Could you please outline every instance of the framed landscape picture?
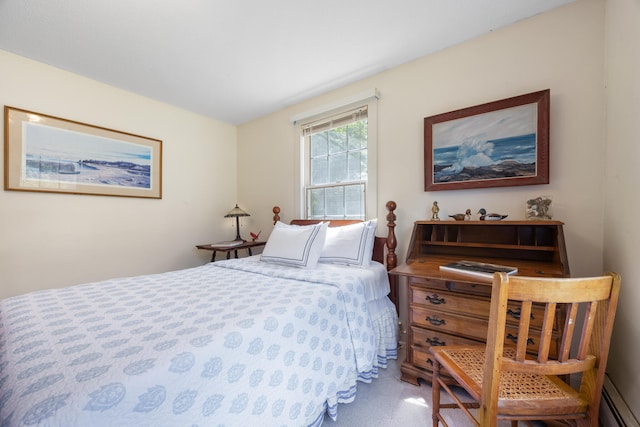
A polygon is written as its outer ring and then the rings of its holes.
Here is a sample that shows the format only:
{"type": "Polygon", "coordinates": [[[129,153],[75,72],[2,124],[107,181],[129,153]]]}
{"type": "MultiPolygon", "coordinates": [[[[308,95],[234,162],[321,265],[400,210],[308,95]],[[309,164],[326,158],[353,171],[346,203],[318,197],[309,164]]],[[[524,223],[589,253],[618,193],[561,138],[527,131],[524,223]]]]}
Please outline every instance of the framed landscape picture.
{"type": "Polygon", "coordinates": [[[5,105],[5,190],[66,193],[151,198],[162,198],[162,141],[154,139],[11,107],[5,105]]]}
{"type": "Polygon", "coordinates": [[[447,190],[543,184],[549,184],[549,116],[550,90],[539,91],[424,118],[424,143],[425,191],[447,190]]]}

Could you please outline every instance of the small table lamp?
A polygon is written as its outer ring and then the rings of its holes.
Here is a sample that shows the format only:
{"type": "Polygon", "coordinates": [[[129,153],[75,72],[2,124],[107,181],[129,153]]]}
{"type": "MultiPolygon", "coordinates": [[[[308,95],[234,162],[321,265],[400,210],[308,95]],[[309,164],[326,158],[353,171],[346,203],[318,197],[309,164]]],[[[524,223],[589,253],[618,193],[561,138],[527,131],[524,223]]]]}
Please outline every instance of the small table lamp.
{"type": "Polygon", "coordinates": [[[239,217],[244,217],[249,216],[251,215],[240,208],[239,208],[237,204],[236,203],[235,207],[224,216],[226,218],[235,217],[236,219],[236,224],[237,234],[235,240],[235,241],[239,241],[246,242],[246,240],[242,239],[240,235],[239,228],[239,217]]]}

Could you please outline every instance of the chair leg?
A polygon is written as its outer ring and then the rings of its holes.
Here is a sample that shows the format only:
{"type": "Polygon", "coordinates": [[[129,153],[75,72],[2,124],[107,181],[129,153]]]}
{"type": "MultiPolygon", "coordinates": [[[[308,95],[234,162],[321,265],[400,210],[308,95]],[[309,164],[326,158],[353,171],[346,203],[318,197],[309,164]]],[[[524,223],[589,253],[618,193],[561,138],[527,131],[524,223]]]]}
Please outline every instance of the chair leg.
{"type": "Polygon", "coordinates": [[[438,427],[439,425],[440,397],[441,392],[439,380],[440,368],[440,364],[434,357],[433,361],[432,386],[432,413],[433,427],[438,427]]]}

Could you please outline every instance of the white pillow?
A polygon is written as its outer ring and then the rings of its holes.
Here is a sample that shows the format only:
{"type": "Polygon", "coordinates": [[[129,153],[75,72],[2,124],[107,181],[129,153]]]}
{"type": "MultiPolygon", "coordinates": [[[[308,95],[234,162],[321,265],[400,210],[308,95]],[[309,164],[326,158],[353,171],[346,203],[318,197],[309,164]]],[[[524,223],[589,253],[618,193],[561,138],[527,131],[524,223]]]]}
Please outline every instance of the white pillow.
{"type": "Polygon", "coordinates": [[[328,228],[325,242],[319,262],[365,267],[369,265],[372,257],[377,221],[375,219],[345,226],[328,228]]]}
{"type": "Polygon", "coordinates": [[[278,221],[268,239],[261,256],[261,261],[283,264],[293,266],[311,268],[315,267],[324,245],[328,226],[328,223],[321,223],[307,226],[289,225],[278,221]]]}

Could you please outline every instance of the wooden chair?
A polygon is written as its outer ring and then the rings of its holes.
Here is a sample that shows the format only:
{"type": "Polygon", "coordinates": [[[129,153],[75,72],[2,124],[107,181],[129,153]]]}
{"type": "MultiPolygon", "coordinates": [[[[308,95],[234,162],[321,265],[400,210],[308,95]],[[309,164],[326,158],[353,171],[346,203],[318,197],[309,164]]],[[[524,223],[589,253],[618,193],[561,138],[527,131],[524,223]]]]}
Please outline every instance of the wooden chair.
{"type": "Polygon", "coordinates": [[[444,408],[458,408],[463,410],[476,426],[496,426],[498,420],[510,420],[513,427],[520,420],[568,420],[566,424],[596,427],[610,340],[619,293],[620,277],[615,273],[609,273],[601,277],[583,278],[538,278],[507,275],[503,273],[496,273],[493,280],[489,325],[486,345],[471,346],[467,345],[434,347],[429,348],[434,357],[432,384],[433,402],[433,426],[447,425],[440,411],[444,408]],[[534,344],[537,354],[532,349],[532,340],[518,340],[516,347],[505,345],[505,330],[508,300],[511,308],[515,301],[520,307],[518,336],[531,337],[530,328],[532,303],[544,306],[544,317],[539,342],[534,344]],[[564,317],[563,333],[556,351],[549,351],[557,337],[552,336],[553,325],[559,315],[564,317]],[[457,397],[448,385],[455,383],[465,389],[473,401],[457,397]],[[451,396],[455,403],[440,404],[441,387],[451,396]],[[570,355],[574,332],[579,338],[574,356],[570,355]],[[474,415],[469,408],[478,408],[474,415]]]}

